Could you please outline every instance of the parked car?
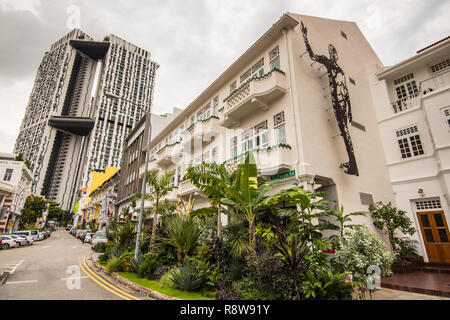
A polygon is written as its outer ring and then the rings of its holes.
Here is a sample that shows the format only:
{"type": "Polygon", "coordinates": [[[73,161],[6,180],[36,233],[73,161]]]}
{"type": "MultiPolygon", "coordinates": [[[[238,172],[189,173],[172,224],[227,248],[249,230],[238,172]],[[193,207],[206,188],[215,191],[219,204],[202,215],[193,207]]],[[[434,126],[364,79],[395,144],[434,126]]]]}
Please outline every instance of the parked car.
{"type": "Polygon", "coordinates": [[[79,229],[75,228],[72,228],[70,232],[72,234],[70,235],[76,236],[76,232],[77,233],[79,229]]]}
{"type": "Polygon", "coordinates": [[[16,240],[16,241],[19,245],[20,246],[26,246],[30,244],[26,238],[22,236],[14,235],[10,235],[10,237],[16,240]]]}
{"type": "Polygon", "coordinates": [[[92,244],[94,246],[99,243],[107,243],[107,237],[106,232],[102,231],[97,231],[92,237],[91,245],[92,244]]]}
{"type": "Polygon", "coordinates": [[[14,239],[10,236],[6,235],[2,235],[1,237],[0,235],[1,244],[1,248],[3,249],[7,249],[17,247],[19,246],[19,243],[14,239]]]}
{"type": "Polygon", "coordinates": [[[17,232],[15,232],[11,235],[17,235],[15,236],[23,237],[27,240],[30,245],[34,243],[34,239],[33,236],[24,234],[19,231],[17,232]]]}
{"type": "Polygon", "coordinates": [[[48,237],[48,235],[46,231],[41,231],[38,233],[42,235],[42,239],[47,239],[48,237]]]}
{"type": "Polygon", "coordinates": [[[79,238],[83,243],[86,235],[86,234],[90,231],[86,230],[82,230],[80,233],[79,238]]]}
{"type": "Polygon", "coordinates": [[[21,236],[29,236],[33,237],[33,241],[38,241],[39,239],[39,231],[37,230],[20,230],[22,231],[17,231],[13,233],[13,234],[21,236]]]}
{"type": "Polygon", "coordinates": [[[85,237],[84,242],[85,243],[91,243],[92,239],[92,238],[95,233],[89,232],[88,232],[85,237]]]}
{"type": "Polygon", "coordinates": [[[73,226],[74,225],[69,224],[67,225],[66,225],[65,229],[66,231],[70,231],[73,226]]]}

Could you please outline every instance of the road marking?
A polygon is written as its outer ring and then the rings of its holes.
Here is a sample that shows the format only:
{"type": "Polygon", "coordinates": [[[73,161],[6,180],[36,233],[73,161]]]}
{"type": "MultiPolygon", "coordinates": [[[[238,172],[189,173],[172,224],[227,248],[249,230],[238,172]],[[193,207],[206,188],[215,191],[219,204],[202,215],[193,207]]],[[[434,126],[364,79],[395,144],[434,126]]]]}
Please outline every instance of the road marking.
{"type": "Polygon", "coordinates": [[[109,291],[127,300],[131,300],[132,299],[137,300],[141,300],[141,299],[123,291],[120,289],[116,287],[101,277],[99,276],[87,266],[86,261],[86,256],[84,256],[83,259],[83,265],[79,264],[84,272],[93,280],[100,285],[109,291]],[[102,282],[106,285],[110,287],[113,291],[110,290],[99,282],[95,279],[97,279],[102,282]],[[86,270],[82,267],[85,266],[86,270]]]}
{"type": "MultiPolygon", "coordinates": [[[[90,277],[86,276],[81,276],[79,277],[76,278],[79,279],[77,278],[81,279],[87,279],[90,277]]],[[[66,280],[71,279],[72,281],[73,277],[68,277],[70,278],[61,278],[61,280],[66,280]]]]}
{"type": "Polygon", "coordinates": [[[87,272],[80,263],[80,266],[84,273],[88,275],[91,279],[92,280],[105,289],[110,292],[124,299],[125,300],[131,300],[131,299],[121,295],[105,286],[99,282],[93,277],[87,273],[87,272]]]}
{"type": "Polygon", "coordinates": [[[22,264],[24,260],[20,260],[19,263],[15,264],[7,264],[4,266],[4,270],[10,274],[14,274],[18,267],[22,264]],[[7,269],[12,269],[10,270],[5,270],[7,269]]]}
{"type": "Polygon", "coordinates": [[[7,281],[6,284],[17,284],[32,283],[36,283],[39,281],[37,280],[28,280],[24,281],[7,281]]]}

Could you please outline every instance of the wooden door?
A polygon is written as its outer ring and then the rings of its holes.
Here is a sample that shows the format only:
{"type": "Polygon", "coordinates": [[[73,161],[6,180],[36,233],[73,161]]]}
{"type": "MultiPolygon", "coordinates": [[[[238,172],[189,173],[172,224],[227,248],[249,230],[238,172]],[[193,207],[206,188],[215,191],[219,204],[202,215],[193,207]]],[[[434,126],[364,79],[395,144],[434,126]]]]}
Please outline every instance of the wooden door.
{"type": "Polygon", "coordinates": [[[450,263],[450,237],[447,223],[443,211],[434,211],[430,212],[417,212],[423,238],[427,252],[429,261],[437,263],[450,263]]]}

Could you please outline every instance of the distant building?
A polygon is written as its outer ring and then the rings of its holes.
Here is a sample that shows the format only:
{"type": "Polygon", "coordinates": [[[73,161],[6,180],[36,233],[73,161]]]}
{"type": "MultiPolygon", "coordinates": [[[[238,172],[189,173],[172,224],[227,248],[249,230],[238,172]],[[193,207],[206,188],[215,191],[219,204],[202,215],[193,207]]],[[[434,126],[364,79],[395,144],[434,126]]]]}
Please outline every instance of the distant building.
{"type": "Polygon", "coordinates": [[[61,208],[72,210],[75,202],[77,190],[87,184],[89,175],[94,169],[109,166],[118,167],[123,150],[122,144],[124,139],[145,113],[150,112],[153,98],[155,75],[158,64],[151,60],[149,52],[114,35],[109,35],[102,41],[96,41],[80,30],[75,29],[53,44],[45,54],[38,69],[34,84],[14,149],[16,153],[22,153],[30,163],[33,174],[32,191],[61,204],[61,208]]]}
{"type": "Polygon", "coordinates": [[[0,233],[15,231],[20,223],[21,213],[25,203],[26,197],[30,194],[31,190],[32,174],[23,161],[15,161],[15,154],[0,153],[0,233]]]}
{"type": "Polygon", "coordinates": [[[419,254],[424,256],[426,262],[450,263],[450,238],[448,224],[450,217],[450,200],[449,196],[450,184],[450,37],[421,50],[415,55],[393,66],[384,68],[371,77],[372,96],[377,107],[376,114],[390,178],[397,206],[408,213],[418,231],[413,238],[418,241],[419,254]]]}
{"type": "MultiPolygon", "coordinates": [[[[147,117],[144,116],[126,138],[124,142],[124,151],[121,163],[120,180],[117,199],[116,203],[117,209],[116,215],[120,215],[125,208],[130,208],[131,203],[137,193],[141,193],[142,183],[141,175],[145,161],[145,155],[149,129],[148,124],[147,117]]],[[[172,113],[168,113],[164,115],[151,114],[152,137],[156,136],[183,111],[175,107],[172,113]]],[[[138,213],[135,212],[133,214],[135,218],[138,213]]],[[[134,209],[139,210],[139,205],[134,209]]]]}
{"type": "Polygon", "coordinates": [[[77,202],[75,206],[76,207],[75,214],[73,218],[73,224],[75,225],[82,224],[80,225],[93,221],[95,224],[99,215],[99,207],[92,204],[91,194],[106,181],[118,173],[119,169],[114,167],[107,166],[102,170],[95,170],[90,173],[89,183],[88,186],[80,190],[79,197],[77,202]]]}

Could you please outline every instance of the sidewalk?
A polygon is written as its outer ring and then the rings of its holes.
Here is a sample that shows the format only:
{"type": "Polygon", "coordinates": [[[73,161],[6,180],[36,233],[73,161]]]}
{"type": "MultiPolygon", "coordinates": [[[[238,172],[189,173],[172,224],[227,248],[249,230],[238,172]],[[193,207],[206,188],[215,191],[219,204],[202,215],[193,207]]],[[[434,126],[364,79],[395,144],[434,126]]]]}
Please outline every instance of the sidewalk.
{"type": "Polygon", "coordinates": [[[418,271],[414,272],[408,273],[397,273],[390,277],[382,278],[381,281],[381,287],[386,288],[400,290],[407,292],[411,292],[428,295],[450,298],[450,274],[418,271]]]}
{"type": "Polygon", "coordinates": [[[440,296],[429,295],[412,292],[403,291],[385,288],[382,288],[372,295],[372,300],[450,300],[450,298],[447,298],[440,296]]]}

